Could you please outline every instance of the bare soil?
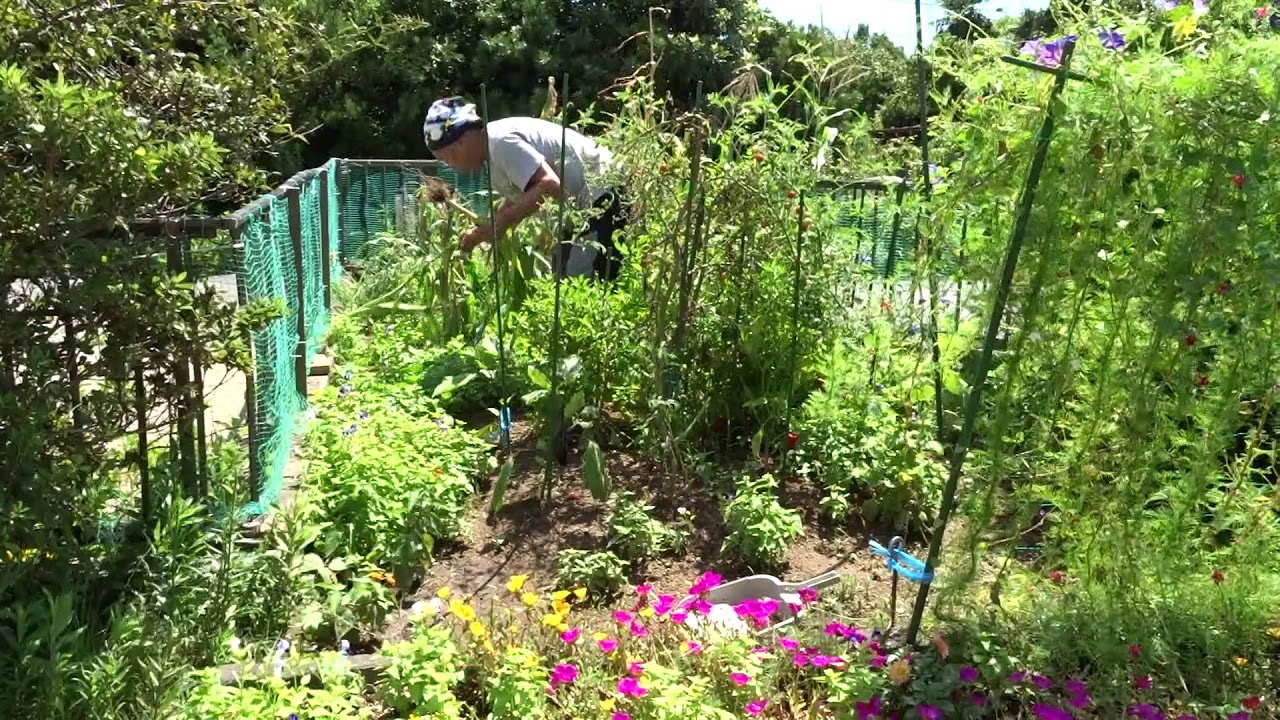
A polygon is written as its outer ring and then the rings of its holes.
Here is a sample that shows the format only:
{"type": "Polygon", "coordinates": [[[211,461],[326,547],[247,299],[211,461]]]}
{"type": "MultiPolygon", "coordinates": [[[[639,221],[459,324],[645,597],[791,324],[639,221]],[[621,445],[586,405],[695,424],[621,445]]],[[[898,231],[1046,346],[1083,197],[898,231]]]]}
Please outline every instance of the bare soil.
{"type": "MultiPolygon", "coordinates": [[[[538,501],[546,464],[535,448],[534,430],[518,419],[512,429],[512,451],[516,469],[497,517],[488,518],[489,493],[478,494],[468,512],[462,541],[442,551],[422,583],[403,597],[402,609],[434,596],[439,588],[448,586],[455,596],[469,597],[478,611],[515,606],[519,600],[505,590],[508,579],[515,575],[530,575],[530,587],[541,591],[556,590],[557,554],[566,548],[605,550],[609,505],[596,501],[585,488],[578,457],[571,456],[566,466],[555,468],[554,489],[546,505],[538,501]]],[[[679,557],[655,559],[631,568],[630,583],[652,585],[659,592],[682,594],[699,574],[710,569],[730,580],[757,572],[720,551],[726,532],[721,514],[721,500],[697,480],[669,476],[646,458],[617,445],[605,448],[610,478],[615,491],[629,490],[655,509],[652,514],[665,522],[676,522],[681,507],[693,516],[692,528],[685,553],[679,557]]],[[[867,528],[830,528],[818,518],[818,491],[801,478],[785,483],[781,503],[802,512],[806,534],[789,547],[783,568],[774,574],[787,581],[803,581],[833,570],[842,573],[841,599],[852,620],[886,619],[891,576],[882,560],[867,549],[870,538],[887,544],[890,535],[867,528]]],[[[393,643],[408,636],[408,613],[403,611],[390,619],[380,640],[393,643]]],[[[898,618],[905,621],[913,588],[903,581],[899,589],[898,618]]],[[[908,540],[907,550],[921,558],[925,548],[908,540]]],[[[596,609],[599,621],[606,622],[607,608],[596,609]]],[[[590,613],[578,621],[592,625],[590,613]]]]}

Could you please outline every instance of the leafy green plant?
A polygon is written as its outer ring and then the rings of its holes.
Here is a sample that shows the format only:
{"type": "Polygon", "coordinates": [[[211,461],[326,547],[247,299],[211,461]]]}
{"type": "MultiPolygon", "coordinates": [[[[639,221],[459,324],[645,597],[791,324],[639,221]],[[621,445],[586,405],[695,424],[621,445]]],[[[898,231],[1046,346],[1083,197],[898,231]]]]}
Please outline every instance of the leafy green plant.
{"type": "Polygon", "coordinates": [[[317,546],[328,556],[356,555],[382,567],[390,567],[402,582],[421,570],[423,561],[433,553],[438,542],[459,536],[464,505],[474,491],[474,479],[485,464],[487,445],[476,435],[448,422],[426,397],[401,394],[393,400],[395,389],[353,378],[317,398],[317,419],[308,434],[309,474],[314,521],[327,524],[317,546]]]}
{"type": "Polygon", "coordinates": [[[742,475],[736,483],[734,497],[724,506],[723,513],[728,532],[721,550],[735,552],[750,565],[768,568],[780,568],[790,542],[803,534],[803,523],[799,512],[783,507],[777,500],[778,483],[771,473],[758,476],[742,475]]]}
{"type": "Polygon", "coordinates": [[[606,598],[616,595],[626,581],[628,563],[613,553],[575,549],[562,549],[557,556],[558,572],[558,582],[562,588],[586,588],[590,594],[598,598],[606,598]]]}
{"type": "MultiPolygon", "coordinates": [[[[235,687],[221,684],[220,669],[214,668],[197,673],[195,686],[185,699],[180,710],[170,716],[185,720],[203,720],[226,717],[281,718],[294,715],[322,720],[336,720],[340,718],[374,718],[376,712],[364,702],[362,679],[338,653],[328,653],[314,658],[317,665],[314,682],[288,682],[276,675],[261,682],[245,681],[235,687]]],[[[298,661],[307,662],[313,659],[302,655],[298,661]]],[[[242,652],[241,660],[249,657],[242,652]]]]}
{"type": "Polygon", "coordinates": [[[680,554],[684,550],[688,537],[681,529],[669,527],[651,515],[654,506],[642,504],[634,493],[622,492],[616,496],[612,513],[608,521],[608,546],[622,558],[631,562],[673,554],[680,554]]]}
{"type": "Polygon", "coordinates": [[[463,705],[453,691],[464,680],[463,659],[446,626],[429,623],[415,625],[412,639],[383,648],[382,653],[390,662],[378,687],[378,696],[383,703],[403,715],[414,715],[443,720],[458,720],[463,717],[463,705]]]}

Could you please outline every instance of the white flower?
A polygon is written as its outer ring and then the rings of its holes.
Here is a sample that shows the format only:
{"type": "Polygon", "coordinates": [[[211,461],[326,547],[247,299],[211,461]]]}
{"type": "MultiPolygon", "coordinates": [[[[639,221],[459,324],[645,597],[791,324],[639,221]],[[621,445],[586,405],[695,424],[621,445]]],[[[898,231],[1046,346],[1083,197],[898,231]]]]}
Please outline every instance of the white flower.
{"type": "Polygon", "coordinates": [[[242,646],[242,642],[240,638],[234,636],[230,639],[229,644],[230,649],[233,653],[241,651],[242,646]]]}
{"type": "Polygon", "coordinates": [[[736,636],[743,636],[749,634],[750,630],[748,626],[730,605],[724,604],[715,604],[708,614],[707,619],[712,628],[723,635],[736,636]]]}

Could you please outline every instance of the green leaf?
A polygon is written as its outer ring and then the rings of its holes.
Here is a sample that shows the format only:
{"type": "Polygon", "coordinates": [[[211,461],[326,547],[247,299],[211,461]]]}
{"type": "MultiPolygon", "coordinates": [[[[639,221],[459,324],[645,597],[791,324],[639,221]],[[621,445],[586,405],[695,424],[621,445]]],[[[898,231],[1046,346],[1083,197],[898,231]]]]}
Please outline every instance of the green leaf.
{"type": "Polygon", "coordinates": [[[514,469],[514,458],[509,456],[501,467],[498,477],[493,487],[490,505],[490,514],[495,515],[502,509],[504,502],[505,494],[508,488],[514,469]]]}
{"type": "Polygon", "coordinates": [[[594,440],[589,440],[583,456],[583,473],[586,486],[596,500],[602,502],[608,499],[610,491],[605,458],[599,446],[594,440]]]}

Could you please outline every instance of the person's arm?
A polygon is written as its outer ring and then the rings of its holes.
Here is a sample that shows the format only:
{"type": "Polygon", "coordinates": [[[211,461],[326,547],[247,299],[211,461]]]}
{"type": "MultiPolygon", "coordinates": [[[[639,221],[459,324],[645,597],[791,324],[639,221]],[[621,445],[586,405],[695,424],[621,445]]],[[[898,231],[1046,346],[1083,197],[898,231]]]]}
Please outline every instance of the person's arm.
{"type": "Polygon", "coordinates": [[[545,161],[541,161],[540,165],[534,174],[527,182],[522,194],[510,202],[504,202],[495,215],[498,234],[500,236],[523,220],[535,213],[548,198],[557,196],[560,190],[561,180],[555,172],[545,161]]]}

